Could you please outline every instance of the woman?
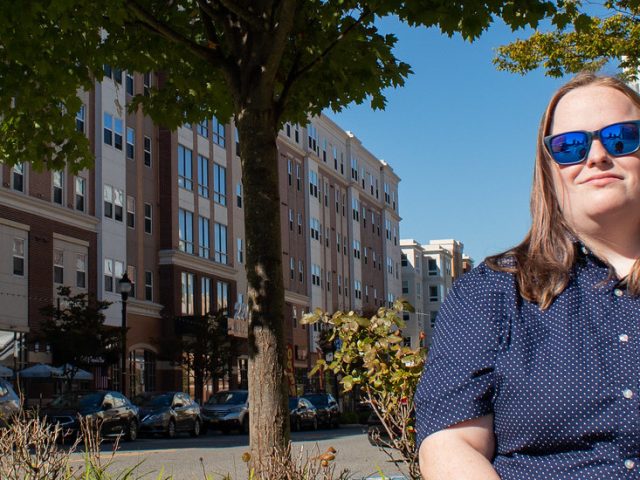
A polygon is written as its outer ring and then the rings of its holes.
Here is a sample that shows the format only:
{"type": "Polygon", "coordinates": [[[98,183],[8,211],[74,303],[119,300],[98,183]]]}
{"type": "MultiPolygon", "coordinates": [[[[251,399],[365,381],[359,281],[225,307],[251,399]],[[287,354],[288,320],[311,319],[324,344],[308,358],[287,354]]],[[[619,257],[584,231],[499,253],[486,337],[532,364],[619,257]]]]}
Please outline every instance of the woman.
{"type": "Polygon", "coordinates": [[[640,96],[616,79],[584,72],[562,87],[551,99],[540,126],[531,203],[532,227],[523,242],[511,250],[489,259],[458,281],[439,312],[433,346],[416,394],[417,438],[422,476],[429,480],[449,479],[514,480],[640,478],[640,260],[640,96]]]}

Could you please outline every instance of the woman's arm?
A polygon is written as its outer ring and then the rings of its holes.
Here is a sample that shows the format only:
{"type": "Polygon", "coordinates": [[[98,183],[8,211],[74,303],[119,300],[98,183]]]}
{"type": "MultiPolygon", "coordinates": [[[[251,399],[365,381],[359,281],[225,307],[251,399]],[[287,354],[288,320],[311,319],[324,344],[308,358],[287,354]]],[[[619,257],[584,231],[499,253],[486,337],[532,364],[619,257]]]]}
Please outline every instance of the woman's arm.
{"type": "Polygon", "coordinates": [[[419,449],[419,456],[420,470],[424,480],[499,480],[499,477],[493,467],[491,461],[494,455],[495,445],[495,437],[493,429],[493,415],[486,415],[481,417],[461,422],[453,426],[429,435],[422,443],[419,449]]]}

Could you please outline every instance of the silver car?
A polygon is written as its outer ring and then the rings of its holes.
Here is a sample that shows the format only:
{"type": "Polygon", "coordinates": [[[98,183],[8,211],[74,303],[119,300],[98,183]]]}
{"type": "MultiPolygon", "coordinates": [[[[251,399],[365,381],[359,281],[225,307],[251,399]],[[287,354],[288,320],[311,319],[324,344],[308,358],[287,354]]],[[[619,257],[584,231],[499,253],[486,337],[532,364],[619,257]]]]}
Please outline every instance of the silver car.
{"type": "Polygon", "coordinates": [[[208,428],[220,430],[224,433],[228,433],[232,430],[237,430],[242,433],[247,434],[249,431],[249,416],[248,391],[244,390],[220,391],[212,395],[208,401],[202,406],[201,411],[202,417],[208,428]]]}
{"type": "Polygon", "coordinates": [[[3,379],[0,379],[0,426],[6,426],[12,419],[20,413],[21,407],[20,399],[9,382],[3,379]]]}

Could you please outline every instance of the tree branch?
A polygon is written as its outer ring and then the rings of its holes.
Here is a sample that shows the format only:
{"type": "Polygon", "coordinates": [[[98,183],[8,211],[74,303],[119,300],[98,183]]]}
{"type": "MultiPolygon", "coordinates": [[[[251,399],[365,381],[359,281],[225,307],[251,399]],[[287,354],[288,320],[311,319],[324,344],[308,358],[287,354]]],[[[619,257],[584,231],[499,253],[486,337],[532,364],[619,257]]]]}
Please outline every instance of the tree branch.
{"type": "Polygon", "coordinates": [[[265,25],[259,15],[256,15],[251,7],[244,8],[237,2],[233,0],[217,0],[218,3],[229,12],[236,16],[237,18],[246,23],[256,30],[265,30],[265,25]]]}
{"type": "Polygon", "coordinates": [[[329,55],[330,52],[357,26],[361,25],[367,17],[374,15],[375,11],[364,8],[358,19],[353,23],[347,27],[315,58],[298,70],[296,70],[299,58],[296,59],[284,83],[282,93],[278,101],[278,106],[280,110],[283,110],[287,95],[295,81],[311,69],[329,55]]]}
{"type": "Polygon", "coordinates": [[[226,59],[222,55],[218,49],[218,44],[208,47],[202,46],[169,27],[169,26],[161,22],[155,17],[143,8],[134,0],[128,0],[125,7],[135,16],[141,25],[151,32],[175,43],[184,46],[197,56],[210,63],[216,63],[226,69],[227,65],[226,59]]]}

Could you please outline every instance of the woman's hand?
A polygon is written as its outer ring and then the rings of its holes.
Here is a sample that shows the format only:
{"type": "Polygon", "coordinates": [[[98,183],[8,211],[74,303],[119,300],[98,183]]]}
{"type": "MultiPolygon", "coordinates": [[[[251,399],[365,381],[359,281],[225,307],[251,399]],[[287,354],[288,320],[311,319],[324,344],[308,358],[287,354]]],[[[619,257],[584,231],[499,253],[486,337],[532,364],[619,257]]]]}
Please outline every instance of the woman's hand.
{"type": "Polygon", "coordinates": [[[493,414],[465,421],[443,430],[433,433],[424,440],[419,449],[419,457],[420,469],[423,479],[428,480],[500,480],[491,463],[494,455],[495,445],[495,436],[493,428],[493,414]]]}

